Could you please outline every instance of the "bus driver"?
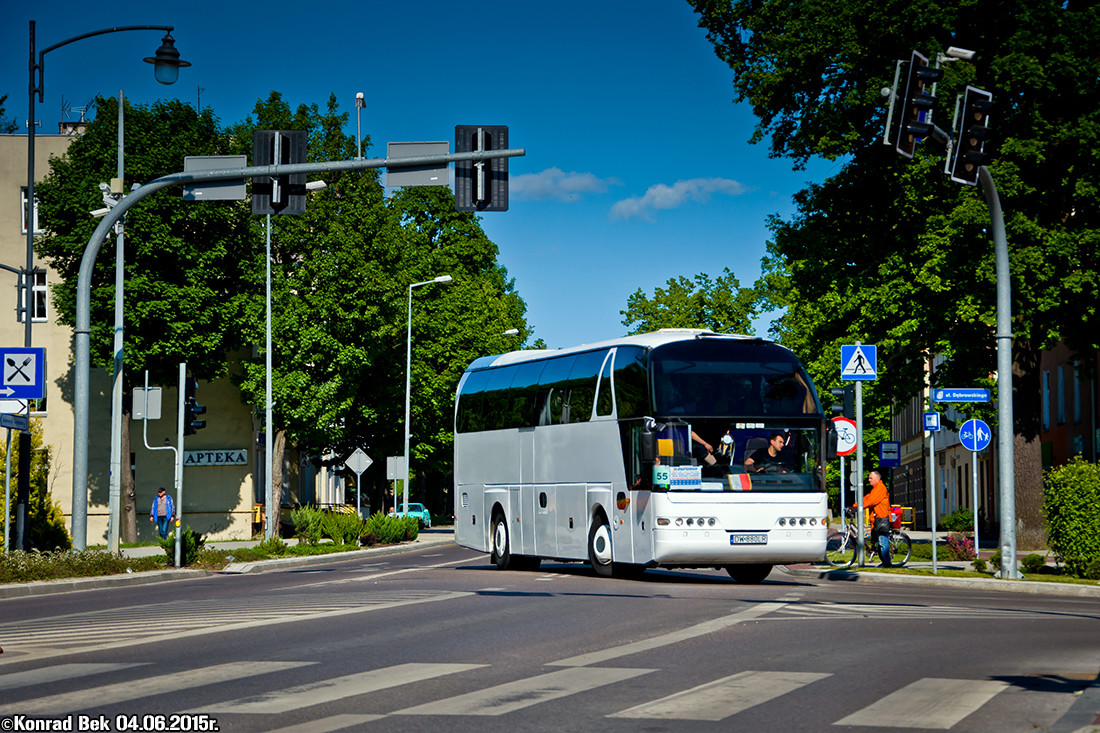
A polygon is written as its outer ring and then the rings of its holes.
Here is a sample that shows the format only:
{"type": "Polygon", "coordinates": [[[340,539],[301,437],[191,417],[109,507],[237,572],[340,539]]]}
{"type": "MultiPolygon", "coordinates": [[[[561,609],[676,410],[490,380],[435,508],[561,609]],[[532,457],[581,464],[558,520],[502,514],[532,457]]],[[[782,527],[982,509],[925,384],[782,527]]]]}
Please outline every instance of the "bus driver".
{"type": "Polygon", "coordinates": [[[783,462],[779,455],[786,443],[783,433],[775,432],[769,435],[767,447],[756,450],[744,460],[744,466],[748,471],[757,473],[765,471],[771,465],[781,466],[783,462]]]}

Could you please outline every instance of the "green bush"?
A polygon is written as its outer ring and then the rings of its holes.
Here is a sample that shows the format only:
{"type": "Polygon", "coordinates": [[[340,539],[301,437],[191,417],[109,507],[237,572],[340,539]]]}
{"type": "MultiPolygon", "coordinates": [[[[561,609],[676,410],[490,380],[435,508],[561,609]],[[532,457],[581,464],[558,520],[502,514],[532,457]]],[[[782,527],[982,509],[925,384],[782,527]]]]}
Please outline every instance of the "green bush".
{"type": "Polygon", "coordinates": [[[948,545],[949,551],[953,558],[959,560],[973,560],[976,556],[972,539],[958,532],[951,532],[948,537],[948,545]]]}
{"type": "Polygon", "coordinates": [[[306,505],[291,511],[291,520],[294,525],[296,535],[300,542],[309,545],[317,545],[324,536],[324,513],[314,507],[306,505]]]}
{"type": "Polygon", "coordinates": [[[362,540],[364,545],[391,544],[416,539],[419,532],[419,520],[415,517],[396,517],[384,515],[379,511],[364,522],[362,528],[362,540]]]}
{"type": "Polygon", "coordinates": [[[1084,577],[1093,580],[1100,580],[1100,557],[1091,559],[1085,569],[1084,577]]]}
{"type": "Polygon", "coordinates": [[[1044,557],[1036,553],[1031,553],[1021,559],[1021,565],[1026,573],[1037,574],[1041,572],[1045,566],[1046,562],[1044,557]]]}
{"type": "Polygon", "coordinates": [[[1085,577],[1092,562],[1100,557],[1100,512],[1096,511],[1100,503],[1100,466],[1076,457],[1069,463],[1050,470],[1045,475],[1043,509],[1047,524],[1050,547],[1064,563],[1066,572],[1075,577],[1085,577]]]}
{"type": "Polygon", "coordinates": [[[974,527],[974,517],[972,511],[967,508],[960,508],[953,512],[942,517],[940,521],[943,528],[949,532],[961,532],[972,531],[974,527]]]}
{"type": "Polygon", "coordinates": [[[287,552],[287,545],[278,535],[273,535],[272,537],[261,542],[255,548],[265,556],[272,556],[277,557],[283,555],[287,552]]]}
{"type": "Polygon", "coordinates": [[[972,564],[975,570],[975,571],[983,573],[987,571],[987,564],[985,560],[980,558],[977,558],[973,560],[972,564]]]}
{"type": "MultiPolygon", "coordinates": [[[[180,536],[180,566],[194,565],[198,560],[203,548],[205,541],[201,534],[195,533],[188,525],[180,536]]],[[[159,541],[160,545],[166,554],[170,565],[175,563],[175,529],[167,537],[159,541]]]]}
{"type": "Polygon", "coordinates": [[[332,512],[322,514],[322,527],[324,535],[331,539],[337,544],[345,545],[358,543],[363,530],[364,522],[358,515],[344,512],[332,512]]]}

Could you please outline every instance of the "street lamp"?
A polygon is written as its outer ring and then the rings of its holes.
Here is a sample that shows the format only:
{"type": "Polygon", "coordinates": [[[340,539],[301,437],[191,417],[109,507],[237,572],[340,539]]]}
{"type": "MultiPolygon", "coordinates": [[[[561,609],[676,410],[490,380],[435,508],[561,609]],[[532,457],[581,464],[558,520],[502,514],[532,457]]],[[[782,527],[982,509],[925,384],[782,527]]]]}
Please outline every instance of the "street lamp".
{"type": "Polygon", "coordinates": [[[441,275],[431,280],[410,284],[408,291],[408,317],[405,404],[404,437],[404,454],[403,509],[402,516],[408,516],[408,494],[409,482],[411,474],[409,462],[410,453],[409,446],[411,433],[410,424],[411,357],[412,323],[412,292],[414,288],[435,283],[445,284],[452,281],[452,277],[448,275],[441,275]]]}
{"type": "Polygon", "coordinates": [[[362,142],[360,120],[360,110],[365,107],[365,100],[363,92],[358,92],[356,95],[355,105],[357,122],[357,159],[362,159],[362,142]]]}
{"type": "MultiPolygon", "coordinates": [[[[27,209],[26,272],[31,273],[34,267],[33,237],[34,233],[35,131],[35,100],[44,101],[44,57],[46,53],[83,39],[115,32],[143,30],[159,30],[167,32],[155,56],[143,59],[155,66],[154,75],[158,82],[171,85],[178,79],[178,69],[191,64],[180,59],[171,36],[172,26],[154,26],[150,25],[115,27],[78,35],[45,48],[36,55],[36,21],[30,20],[29,25],[29,81],[28,128],[26,205],[27,209]]],[[[29,480],[30,434],[22,433],[20,437],[20,455],[17,521],[18,529],[29,497],[29,480]]],[[[77,501],[75,496],[72,511],[73,542],[75,549],[83,550],[86,544],[86,503],[77,501]],[[78,509],[85,515],[77,517],[78,509]]],[[[23,296],[26,300],[25,319],[25,348],[32,345],[32,320],[29,286],[27,282],[23,296]]],[[[21,543],[25,541],[22,535],[17,540],[21,543]]],[[[28,401],[28,417],[30,413],[30,405],[28,401]]]]}

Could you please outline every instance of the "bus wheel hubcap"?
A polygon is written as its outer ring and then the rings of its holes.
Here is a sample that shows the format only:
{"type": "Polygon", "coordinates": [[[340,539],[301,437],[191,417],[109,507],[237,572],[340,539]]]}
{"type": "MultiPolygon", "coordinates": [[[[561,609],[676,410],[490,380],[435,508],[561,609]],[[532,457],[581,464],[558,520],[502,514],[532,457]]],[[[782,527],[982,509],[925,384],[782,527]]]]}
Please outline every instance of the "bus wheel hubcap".
{"type": "Polygon", "coordinates": [[[611,562],[611,540],[607,525],[601,525],[593,535],[592,546],[592,551],[595,558],[601,565],[605,565],[611,562]]]}

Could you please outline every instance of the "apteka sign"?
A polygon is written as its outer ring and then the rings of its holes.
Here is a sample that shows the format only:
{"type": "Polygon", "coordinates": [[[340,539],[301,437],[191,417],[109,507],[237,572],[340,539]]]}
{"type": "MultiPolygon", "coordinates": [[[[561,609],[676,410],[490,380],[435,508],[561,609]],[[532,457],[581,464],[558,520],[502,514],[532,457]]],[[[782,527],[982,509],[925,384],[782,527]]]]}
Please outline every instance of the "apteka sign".
{"type": "Polygon", "coordinates": [[[184,451],[184,467],[213,466],[247,465],[247,449],[225,449],[217,450],[184,451]]]}

